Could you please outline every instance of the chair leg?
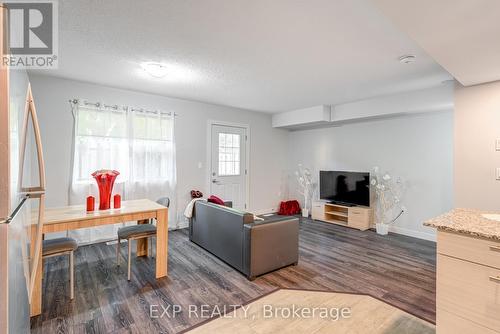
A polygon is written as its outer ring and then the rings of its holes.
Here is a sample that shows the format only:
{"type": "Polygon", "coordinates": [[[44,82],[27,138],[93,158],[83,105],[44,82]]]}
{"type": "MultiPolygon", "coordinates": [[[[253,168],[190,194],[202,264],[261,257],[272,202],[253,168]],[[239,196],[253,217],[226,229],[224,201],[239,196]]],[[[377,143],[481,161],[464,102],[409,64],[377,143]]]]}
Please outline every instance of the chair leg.
{"type": "Polygon", "coordinates": [[[130,281],[131,271],[131,242],[132,244],[131,239],[128,239],[128,281],[130,281]]]}
{"type": "Polygon", "coordinates": [[[148,256],[151,257],[152,257],[152,238],[148,238],[150,237],[147,238],[148,240],[149,251],[148,256]]]}
{"type": "Polygon", "coordinates": [[[70,253],[70,299],[73,300],[74,298],[74,253],[72,250],[70,253]]]}
{"type": "MultiPolygon", "coordinates": [[[[155,258],[154,257],[156,256],[156,252],[155,251],[153,255],[153,249],[156,250],[156,247],[153,247],[153,244],[152,246],[152,250],[151,257],[155,258]]],[[[154,239],[156,242],[156,237],[154,236],[152,237],[151,238],[151,245],[153,242],[154,239]]]]}
{"type": "Polygon", "coordinates": [[[119,258],[120,248],[120,243],[121,239],[119,237],[118,239],[116,251],[116,256],[117,266],[120,266],[119,258]]]}

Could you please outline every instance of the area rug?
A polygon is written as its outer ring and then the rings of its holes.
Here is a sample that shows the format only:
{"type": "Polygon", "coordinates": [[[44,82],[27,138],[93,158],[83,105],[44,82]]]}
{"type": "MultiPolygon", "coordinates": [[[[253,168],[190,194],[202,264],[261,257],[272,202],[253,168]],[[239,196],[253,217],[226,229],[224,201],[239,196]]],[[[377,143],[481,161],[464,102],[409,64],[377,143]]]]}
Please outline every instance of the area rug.
{"type": "Polygon", "coordinates": [[[187,332],[192,333],[239,333],[350,333],[419,334],[436,333],[434,325],[388,304],[367,295],[329,292],[280,289],[215,319],[202,323],[187,332]]]}

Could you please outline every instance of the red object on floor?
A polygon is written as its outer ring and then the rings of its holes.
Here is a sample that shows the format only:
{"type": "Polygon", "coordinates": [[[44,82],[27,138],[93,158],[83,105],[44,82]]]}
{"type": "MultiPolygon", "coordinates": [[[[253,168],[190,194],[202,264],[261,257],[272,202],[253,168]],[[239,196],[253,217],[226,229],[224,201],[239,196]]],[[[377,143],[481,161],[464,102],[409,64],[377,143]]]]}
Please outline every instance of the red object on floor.
{"type": "Polygon", "coordinates": [[[113,198],[113,203],[114,205],[112,206],[116,209],[120,208],[121,206],[121,196],[119,194],[115,194],[113,198]]]}
{"type": "Polygon", "coordinates": [[[291,200],[289,201],[284,201],[280,203],[280,206],[278,214],[281,215],[291,215],[300,214],[301,210],[300,206],[297,200],[291,200]]]}
{"type": "Polygon", "coordinates": [[[116,178],[120,173],[114,170],[100,170],[93,173],[92,175],[95,179],[97,183],[99,190],[99,210],[105,210],[110,209],[110,204],[112,191],[114,183],[116,178]]]}
{"type": "Polygon", "coordinates": [[[95,198],[92,196],[88,196],[86,200],[86,211],[89,212],[93,212],[95,209],[95,198]]]}
{"type": "Polygon", "coordinates": [[[216,196],[212,195],[206,200],[209,202],[220,205],[225,206],[225,204],[223,200],[216,196]]]}

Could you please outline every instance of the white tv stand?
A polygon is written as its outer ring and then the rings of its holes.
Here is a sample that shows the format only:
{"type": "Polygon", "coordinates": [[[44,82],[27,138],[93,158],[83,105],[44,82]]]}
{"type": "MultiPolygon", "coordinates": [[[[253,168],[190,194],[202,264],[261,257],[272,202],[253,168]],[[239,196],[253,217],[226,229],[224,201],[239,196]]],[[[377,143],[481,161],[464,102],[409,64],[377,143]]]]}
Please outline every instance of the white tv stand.
{"type": "Polygon", "coordinates": [[[332,204],[325,202],[318,201],[312,203],[312,219],[349,227],[361,230],[367,230],[373,225],[373,209],[362,206],[347,206],[336,204],[332,204]]]}

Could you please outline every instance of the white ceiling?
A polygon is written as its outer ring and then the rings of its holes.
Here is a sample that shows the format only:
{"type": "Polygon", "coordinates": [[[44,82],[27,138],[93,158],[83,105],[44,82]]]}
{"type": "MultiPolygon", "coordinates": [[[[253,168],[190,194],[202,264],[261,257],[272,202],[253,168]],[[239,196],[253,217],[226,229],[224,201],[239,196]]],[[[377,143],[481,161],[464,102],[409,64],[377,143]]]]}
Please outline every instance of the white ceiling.
{"type": "Polygon", "coordinates": [[[251,0],[179,0],[175,1],[99,0],[59,0],[59,70],[42,71],[50,75],[141,91],[268,112],[279,112],[323,104],[336,104],[379,95],[434,86],[452,77],[396,27],[368,0],[251,0]],[[173,74],[161,79],[148,78],[138,65],[144,61],[156,61],[171,64],[173,74]],[[397,58],[404,54],[415,54],[418,58],[416,64],[402,65],[397,58]],[[188,75],[177,75],[185,69],[188,75]]]}
{"type": "Polygon", "coordinates": [[[471,85],[493,81],[500,80],[500,0],[493,0],[374,0],[384,13],[399,27],[403,30],[459,81],[464,85],[471,85]]]}

